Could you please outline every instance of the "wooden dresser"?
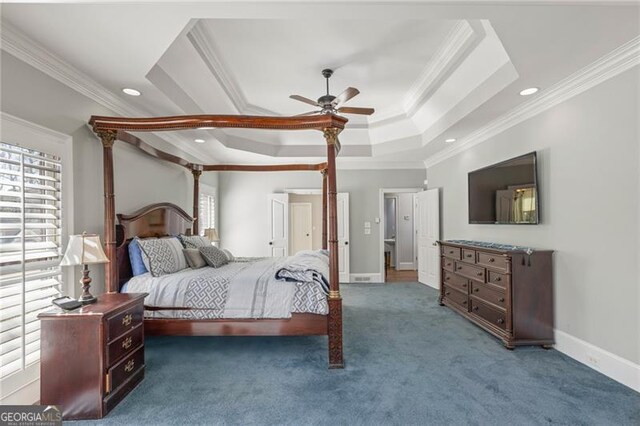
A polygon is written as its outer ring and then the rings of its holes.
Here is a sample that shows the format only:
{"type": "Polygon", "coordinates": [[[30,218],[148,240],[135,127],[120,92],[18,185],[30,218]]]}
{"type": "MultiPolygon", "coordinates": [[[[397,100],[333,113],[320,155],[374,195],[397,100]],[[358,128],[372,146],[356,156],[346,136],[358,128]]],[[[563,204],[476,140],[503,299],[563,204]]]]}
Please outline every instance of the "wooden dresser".
{"type": "Polygon", "coordinates": [[[41,322],[41,405],[59,405],[62,409],[64,419],[101,419],[122,400],[144,377],[145,360],[144,355],[143,302],[145,294],[116,294],[101,294],[96,303],[68,312],[54,310],[42,313],[38,316],[41,322]]]}
{"type": "Polygon", "coordinates": [[[501,340],[507,348],[512,349],[517,345],[540,345],[549,349],[554,342],[552,267],[552,250],[531,250],[510,246],[468,241],[440,241],[441,251],[441,283],[440,304],[451,308],[501,340]]]}

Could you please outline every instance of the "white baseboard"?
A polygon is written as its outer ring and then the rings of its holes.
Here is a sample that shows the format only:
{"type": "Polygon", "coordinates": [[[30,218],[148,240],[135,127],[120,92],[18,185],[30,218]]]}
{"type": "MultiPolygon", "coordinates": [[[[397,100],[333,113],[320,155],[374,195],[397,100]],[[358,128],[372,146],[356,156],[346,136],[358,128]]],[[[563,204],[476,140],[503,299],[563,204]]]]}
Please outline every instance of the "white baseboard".
{"type": "Polygon", "coordinates": [[[396,270],[416,270],[415,264],[412,262],[399,262],[396,268],[396,270]]]}
{"type": "Polygon", "coordinates": [[[380,283],[384,282],[380,273],[354,273],[354,274],[350,274],[350,278],[349,283],[353,284],[364,283],[380,283]]]}
{"type": "Polygon", "coordinates": [[[30,405],[38,403],[40,399],[40,380],[39,378],[30,382],[8,395],[4,396],[0,399],[0,405],[30,405]]]}
{"type": "Polygon", "coordinates": [[[621,357],[596,346],[571,335],[556,329],[555,334],[556,343],[554,347],[557,350],[597,371],[640,393],[640,365],[634,363],[621,357]]]}
{"type": "Polygon", "coordinates": [[[438,284],[434,285],[427,283],[419,281],[418,281],[419,283],[434,289],[436,290],[440,290],[440,288],[438,284]]]}

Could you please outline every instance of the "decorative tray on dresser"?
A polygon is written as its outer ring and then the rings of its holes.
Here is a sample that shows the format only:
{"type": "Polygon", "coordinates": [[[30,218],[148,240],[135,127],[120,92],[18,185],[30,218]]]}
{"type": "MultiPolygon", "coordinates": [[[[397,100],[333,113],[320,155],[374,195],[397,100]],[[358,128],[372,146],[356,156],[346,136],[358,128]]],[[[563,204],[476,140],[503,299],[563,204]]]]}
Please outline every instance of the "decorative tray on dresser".
{"type": "Polygon", "coordinates": [[[552,251],[500,244],[461,240],[438,241],[441,247],[441,287],[439,300],[441,305],[446,305],[501,340],[507,348],[512,349],[517,345],[541,345],[545,348],[550,348],[554,341],[552,266],[552,251]]]}
{"type": "Polygon", "coordinates": [[[108,293],[99,296],[97,302],[72,311],[52,310],[37,315],[41,322],[41,404],[61,406],[64,420],[77,419],[101,419],[143,380],[145,367],[144,342],[143,303],[146,293],[108,293]]]}

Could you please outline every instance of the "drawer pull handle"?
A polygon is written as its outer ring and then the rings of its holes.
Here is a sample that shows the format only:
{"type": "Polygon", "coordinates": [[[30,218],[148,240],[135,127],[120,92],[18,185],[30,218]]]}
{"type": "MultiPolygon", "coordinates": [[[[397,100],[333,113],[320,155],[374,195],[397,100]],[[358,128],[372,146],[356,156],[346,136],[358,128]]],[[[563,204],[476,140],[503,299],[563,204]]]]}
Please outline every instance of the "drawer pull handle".
{"type": "Polygon", "coordinates": [[[130,335],[129,337],[122,341],[122,348],[127,349],[131,347],[132,343],[132,338],[130,335]]]}
{"type": "Polygon", "coordinates": [[[462,266],[458,266],[457,269],[460,270],[464,268],[462,266]]]}
{"type": "Polygon", "coordinates": [[[496,277],[495,280],[496,282],[500,282],[501,281],[501,277],[496,277]]]}
{"type": "Polygon", "coordinates": [[[505,300],[502,296],[500,299],[499,297],[499,302],[504,302],[505,300]]]}
{"type": "Polygon", "coordinates": [[[499,324],[503,324],[504,323],[504,319],[500,318],[497,320],[498,325],[499,324]]]}
{"type": "Polygon", "coordinates": [[[465,300],[461,303],[464,305],[468,304],[467,303],[467,300],[465,300]]]}
{"type": "Polygon", "coordinates": [[[463,286],[461,287],[466,288],[467,286],[467,284],[465,283],[461,285],[463,286]]]}
{"type": "Polygon", "coordinates": [[[453,254],[455,252],[451,250],[450,249],[449,254],[453,254]]]}
{"type": "Polygon", "coordinates": [[[480,310],[479,309],[479,307],[478,306],[474,306],[473,310],[476,311],[480,310]]]}
{"type": "Polygon", "coordinates": [[[472,254],[467,254],[466,257],[471,258],[472,256],[472,254]]]}
{"type": "Polygon", "coordinates": [[[132,359],[126,363],[124,370],[128,373],[132,371],[134,367],[134,360],[132,359]]]}
{"type": "Polygon", "coordinates": [[[483,274],[483,272],[477,272],[477,276],[482,276],[483,274]]]}
{"type": "Polygon", "coordinates": [[[449,279],[450,281],[450,277],[448,276],[444,279],[448,281],[449,279]]]}
{"type": "Polygon", "coordinates": [[[451,266],[451,263],[448,263],[445,265],[450,266],[451,266]]]}
{"type": "Polygon", "coordinates": [[[131,324],[132,320],[132,314],[128,314],[124,316],[122,320],[122,325],[124,326],[128,326],[131,324]]]}
{"type": "Polygon", "coordinates": [[[489,262],[493,263],[494,261],[495,263],[495,259],[493,258],[489,258],[489,262]]]}
{"type": "Polygon", "coordinates": [[[444,294],[449,295],[450,295],[450,292],[447,292],[444,294]]]}
{"type": "Polygon", "coordinates": [[[474,291],[476,292],[479,292],[480,290],[480,289],[476,287],[475,289],[474,287],[474,291]]]}

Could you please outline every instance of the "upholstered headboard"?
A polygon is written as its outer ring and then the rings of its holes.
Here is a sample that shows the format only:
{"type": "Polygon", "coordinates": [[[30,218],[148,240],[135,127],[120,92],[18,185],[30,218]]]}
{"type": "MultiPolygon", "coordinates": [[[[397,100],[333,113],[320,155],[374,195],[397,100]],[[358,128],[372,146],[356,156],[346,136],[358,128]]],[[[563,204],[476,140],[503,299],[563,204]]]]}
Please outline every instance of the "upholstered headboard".
{"type": "Polygon", "coordinates": [[[116,252],[119,282],[119,288],[132,277],[128,246],[131,239],[137,236],[142,238],[147,237],[159,237],[171,235],[185,234],[189,235],[193,226],[194,218],[178,206],[170,203],[157,203],[145,207],[129,215],[117,214],[118,223],[116,227],[116,252]]]}

